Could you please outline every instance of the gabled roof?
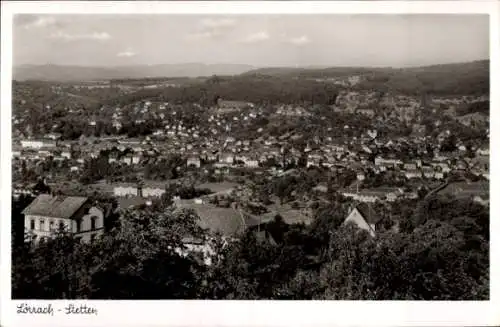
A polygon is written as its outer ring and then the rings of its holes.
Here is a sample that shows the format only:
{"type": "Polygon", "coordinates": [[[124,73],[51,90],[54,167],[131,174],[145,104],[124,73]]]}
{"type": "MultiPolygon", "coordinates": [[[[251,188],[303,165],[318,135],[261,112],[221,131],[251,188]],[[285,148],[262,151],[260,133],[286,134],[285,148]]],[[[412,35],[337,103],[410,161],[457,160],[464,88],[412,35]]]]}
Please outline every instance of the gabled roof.
{"type": "Polygon", "coordinates": [[[102,211],[104,217],[108,217],[113,210],[113,205],[109,203],[101,203],[94,206],[94,207],[102,211]]]}
{"type": "Polygon", "coordinates": [[[284,222],[289,225],[296,224],[301,224],[308,225],[312,223],[312,219],[303,214],[300,210],[292,209],[287,210],[282,210],[278,212],[273,212],[267,213],[258,218],[258,223],[256,224],[265,224],[270,222],[274,220],[277,215],[281,216],[284,222]]]}
{"type": "Polygon", "coordinates": [[[28,215],[33,215],[49,217],[70,219],[89,199],[85,197],[76,197],[54,196],[43,194],[37,197],[28,207],[24,209],[23,214],[28,215]]]}
{"type": "Polygon", "coordinates": [[[199,216],[198,224],[201,228],[206,229],[213,233],[219,233],[227,237],[236,237],[245,231],[247,225],[238,211],[232,208],[221,208],[206,204],[187,204],[179,206],[179,209],[193,209],[199,216]]]}
{"type": "Polygon", "coordinates": [[[368,204],[364,203],[360,203],[355,207],[365,220],[368,224],[375,224],[379,221],[382,219],[378,217],[377,216],[375,212],[368,204]]]}

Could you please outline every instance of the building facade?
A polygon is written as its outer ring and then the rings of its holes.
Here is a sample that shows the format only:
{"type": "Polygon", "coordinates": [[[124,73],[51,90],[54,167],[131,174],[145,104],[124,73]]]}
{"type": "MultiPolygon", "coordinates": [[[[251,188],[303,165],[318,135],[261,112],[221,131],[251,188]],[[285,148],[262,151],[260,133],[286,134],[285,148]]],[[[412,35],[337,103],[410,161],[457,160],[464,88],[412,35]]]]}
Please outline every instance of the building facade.
{"type": "Polygon", "coordinates": [[[105,214],[104,210],[92,205],[87,197],[76,197],[54,196],[46,194],[41,194],[22,212],[25,216],[25,232],[29,235],[31,240],[37,242],[43,239],[54,237],[58,231],[71,233],[83,241],[90,242],[96,237],[100,235],[104,232],[104,219],[105,214]]]}

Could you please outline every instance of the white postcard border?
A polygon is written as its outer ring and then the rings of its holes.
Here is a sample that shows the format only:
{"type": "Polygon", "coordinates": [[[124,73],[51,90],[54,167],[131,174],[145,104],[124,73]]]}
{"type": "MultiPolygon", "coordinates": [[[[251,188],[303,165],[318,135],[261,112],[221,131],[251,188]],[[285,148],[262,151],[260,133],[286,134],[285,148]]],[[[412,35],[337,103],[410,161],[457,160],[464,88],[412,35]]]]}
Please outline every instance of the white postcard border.
{"type": "MultiPolygon", "coordinates": [[[[380,302],[356,301],[201,301],[11,301],[10,273],[11,157],[11,102],[12,50],[12,14],[17,13],[101,13],[114,14],[119,13],[144,14],[148,13],[183,14],[322,14],[333,13],[338,14],[357,13],[370,14],[435,13],[450,14],[481,13],[490,15],[491,109],[491,126],[500,126],[499,113],[499,100],[500,80],[491,77],[500,76],[499,27],[499,5],[497,1],[378,1],[356,2],[343,1],[333,2],[262,2],[258,1],[242,2],[132,2],[43,2],[3,2],[1,22],[2,39],[1,64],[1,170],[1,228],[1,246],[0,323],[6,326],[48,326],[61,325],[84,326],[166,326],[330,326],[335,325],[388,326],[463,326],[500,324],[500,288],[499,279],[493,276],[500,276],[499,240],[495,232],[500,230],[500,207],[495,201],[491,201],[491,300],[482,302],[406,302],[392,301],[380,302]],[[24,302],[41,304],[45,302],[61,308],[68,303],[88,303],[98,309],[98,315],[85,317],[58,315],[53,317],[16,315],[16,306],[24,302]]],[[[496,194],[495,189],[500,186],[499,156],[495,151],[491,151],[491,195],[496,194]]],[[[499,143],[499,131],[491,128],[491,144],[499,143]]]]}

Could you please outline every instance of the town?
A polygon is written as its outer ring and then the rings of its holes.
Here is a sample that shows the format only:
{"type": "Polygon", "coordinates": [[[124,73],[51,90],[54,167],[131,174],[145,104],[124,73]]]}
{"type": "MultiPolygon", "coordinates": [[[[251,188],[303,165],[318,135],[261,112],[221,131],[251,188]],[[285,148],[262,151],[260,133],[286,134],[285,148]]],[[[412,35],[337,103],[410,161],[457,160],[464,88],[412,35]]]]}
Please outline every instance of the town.
{"type": "MultiPolygon", "coordinates": [[[[166,214],[192,217],[199,232],[182,225],[175,251],[182,258],[197,257],[204,270],[228,268],[217,244],[227,251],[250,237],[263,247],[299,246],[300,241],[287,238],[304,238],[300,265],[320,267],[325,255],[313,242],[333,242],[332,232],[351,223],[375,242],[380,238],[412,233],[447,211],[451,219],[468,214],[449,209],[473,211],[474,217],[489,216],[489,94],[479,87],[456,94],[462,82],[448,93],[444,90],[413,90],[387,88],[388,80],[377,72],[339,74],[326,78],[293,75],[276,77],[257,72],[234,77],[214,76],[207,78],[151,80],[113,80],[105,82],[14,82],[12,125],[13,227],[14,242],[39,247],[62,234],[85,247],[105,246],[106,239],[132,227],[131,233],[141,234],[127,218],[146,215],[149,224],[163,226],[161,222],[149,221],[156,216],[166,214]],[[280,93],[275,90],[283,87],[288,89],[280,93]]],[[[265,292],[263,297],[280,298],[279,294],[265,292]]],[[[231,288],[228,292],[237,298],[243,296],[231,288]]],[[[484,61],[466,65],[483,66],[484,61]]],[[[477,227],[486,232],[489,226],[477,227]]],[[[148,245],[157,248],[162,242],[148,245]]]]}

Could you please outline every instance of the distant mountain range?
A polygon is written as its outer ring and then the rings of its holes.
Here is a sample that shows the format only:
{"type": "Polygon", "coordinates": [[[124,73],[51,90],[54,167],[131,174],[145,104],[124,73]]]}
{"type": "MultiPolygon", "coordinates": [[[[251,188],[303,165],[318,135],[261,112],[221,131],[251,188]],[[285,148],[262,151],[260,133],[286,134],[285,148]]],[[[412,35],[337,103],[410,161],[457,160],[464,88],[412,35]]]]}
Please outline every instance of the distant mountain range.
{"type": "Polygon", "coordinates": [[[65,81],[69,82],[80,81],[88,81],[118,79],[133,79],[167,77],[203,77],[215,75],[241,75],[246,76],[259,75],[293,77],[298,76],[315,78],[324,77],[333,77],[357,74],[382,73],[382,74],[415,76],[424,74],[429,75],[449,76],[450,78],[480,76],[484,79],[489,76],[489,60],[482,60],[467,63],[447,64],[409,68],[380,68],[358,67],[305,67],[301,68],[281,67],[258,68],[250,65],[238,64],[205,64],[197,63],[175,64],[146,65],[106,67],[63,66],[57,65],[23,65],[14,67],[13,75],[14,79],[19,81],[26,80],[65,81]]]}
{"type": "Polygon", "coordinates": [[[243,73],[243,75],[258,75],[281,76],[291,76],[314,77],[334,77],[359,74],[378,73],[405,73],[403,74],[434,73],[439,74],[446,73],[465,74],[476,71],[489,72],[489,60],[479,60],[470,62],[445,64],[404,68],[382,67],[296,67],[280,67],[258,68],[243,73]]]}
{"type": "Polygon", "coordinates": [[[104,80],[117,79],[136,79],[152,77],[196,77],[218,75],[237,75],[256,68],[250,65],[228,64],[215,64],[211,65],[195,63],[187,63],[185,64],[138,65],[134,66],[100,67],[68,66],[54,65],[23,65],[14,67],[13,74],[13,78],[18,81],[29,80],[60,81],[64,82],[104,80]]]}

